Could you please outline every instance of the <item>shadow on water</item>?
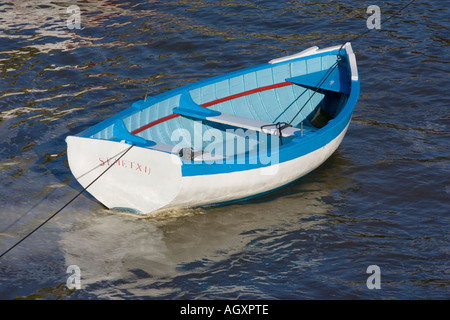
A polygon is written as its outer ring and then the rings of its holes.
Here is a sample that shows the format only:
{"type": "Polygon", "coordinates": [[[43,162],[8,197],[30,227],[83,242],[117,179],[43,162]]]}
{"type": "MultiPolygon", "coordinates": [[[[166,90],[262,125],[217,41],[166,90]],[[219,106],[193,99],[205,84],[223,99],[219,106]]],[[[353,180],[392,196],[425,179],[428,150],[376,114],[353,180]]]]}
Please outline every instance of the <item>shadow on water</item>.
{"type": "MultiPolygon", "coordinates": [[[[209,267],[247,251],[254,250],[254,243],[278,239],[290,232],[302,234],[308,230],[326,228],[326,215],[333,207],[329,199],[342,166],[340,155],[334,155],[324,166],[309,176],[271,194],[239,203],[216,207],[168,210],[153,216],[139,218],[107,210],[99,210],[74,222],[72,232],[63,234],[59,243],[64,254],[66,265],[76,264],[81,268],[83,276],[83,284],[89,293],[99,298],[125,297],[178,297],[189,294],[177,280],[188,274],[205,272],[209,267]],[[173,280],[173,287],[167,284],[173,280]],[[87,246],[85,239],[90,239],[87,246]]],[[[340,177],[340,183],[350,183],[346,177],[340,177]]]]}

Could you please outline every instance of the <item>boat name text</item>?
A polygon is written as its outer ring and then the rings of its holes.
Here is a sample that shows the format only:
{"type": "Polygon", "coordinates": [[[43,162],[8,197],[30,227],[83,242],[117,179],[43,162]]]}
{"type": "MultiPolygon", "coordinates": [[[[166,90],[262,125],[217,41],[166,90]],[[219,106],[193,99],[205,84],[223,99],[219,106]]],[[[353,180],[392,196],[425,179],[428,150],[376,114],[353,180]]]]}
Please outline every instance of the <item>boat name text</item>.
{"type": "Polygon", "coordinates": [[[150,175],[151,171],[150,167],[139,162],[122,159],[116,160],[118,159],[105,158],[99,157],[100,165],[101,166],[109,166],[114,164],[117,166],[137,171],[143,174],[145,174],[150,175]]]}

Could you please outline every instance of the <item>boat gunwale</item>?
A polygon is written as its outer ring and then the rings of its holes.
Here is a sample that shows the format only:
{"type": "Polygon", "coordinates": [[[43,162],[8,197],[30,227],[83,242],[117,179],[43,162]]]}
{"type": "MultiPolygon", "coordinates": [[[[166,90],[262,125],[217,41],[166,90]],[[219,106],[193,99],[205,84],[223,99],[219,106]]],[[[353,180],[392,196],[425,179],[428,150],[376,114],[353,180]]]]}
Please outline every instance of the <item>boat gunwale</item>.
{"type": "MultiPolygon", "coordinates": [[[[190,91],[236,76],[281,65],[303,60],[311,59],[322,56],[339,54],[342,48],[345,48],[349,73],[349,77],[351,85],[347,100],[336,117],[330,120],[327,125],[308,136],[293,139],[292,143],[283,145],[276,151],[282,156],[279,161],[285,161],[302,155],[297,151],[303,145],[310,144],[313,139],[322,143],[317,144],[315,149],[319,148],[338,135],[343,130],[335,130],[338,128],[344,128],[349,123],[354,108],[358,99],[360,87],[356,66],[356,61],[351,46],[348,42],[346,45],[327,48],[316,51],[309,55],[289,59],[275,63],[267,63],[241,69],[218,75],[179,87],[159,94],[146,100],[141,100],[136,102],[130,107],[109,118],[104,120],[93,126],[75,135],[88,138],[98,132],[110,126],[116,121],[148,108],[159,102],[181,94],[186,91],[190,91]]],[[[172,119],[178,116],[175,112],[154,121],[160,123],[172,119]]],[[[187,169],[193,165],[206,164],[201,161],[189,162],[191,161],[183,161],[183,166],[187,169]]],[[[250,161],[249,155],[243,155],[246,159],[250,161]]],[[[198,174],[201,170],[196,169],[194,174],[198,174]]],[[[246,170],[245,166],[240,170],[246,170]]],[[[234,169],[240,171],[239,167],[234,169]]],[[[260,167],[265,167],[261,163],[260,167]]]]}
{"type": "MultiPolygon", "coordinates": [[[[160,93],[154,97],[150,97],[146,100],[140,100],[135,102],[131,106],[112,116],[76,134],[78,136],[89,137],[101,131],[112,124],[118,119],[122,119],[135,113],[141,111],[169,98],[182,94],[183,91],[191,91],[220,81],[226,79],[252,72],[303,60],[311,59],[322,56],[338,54],[341,46],[334,46],[316,51],[311,54],[275,63],[271,63],[269,62],[254,66],[247,67],[214,76],[191,83],[160,93]]],[[[160,121],[164,119],[164,121],[170,120],[176,114],[170,114],[154,121],[160,121]]],[[[351,80],[352,84],[355,80],[351,80]]]]}

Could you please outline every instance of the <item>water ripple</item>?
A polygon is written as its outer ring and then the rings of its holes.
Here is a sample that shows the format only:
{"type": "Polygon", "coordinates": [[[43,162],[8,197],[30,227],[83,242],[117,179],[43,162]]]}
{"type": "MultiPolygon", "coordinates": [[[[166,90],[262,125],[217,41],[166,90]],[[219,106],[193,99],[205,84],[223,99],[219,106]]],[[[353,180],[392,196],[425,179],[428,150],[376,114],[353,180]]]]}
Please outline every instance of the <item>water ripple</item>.
{"type": "Polygon", "coordinates": [[[349,130],[340,148],[322,167],[300,181],[264,197],[225,207],[167,211],[163,215],[143,219],[108,211],[88,195],[83,195],[30,241],[24,243],[1,264],[0,297],[40,299],[343,299],[448,299],[449,213],[448,83],[449,65],[448,8],[438,1],[416,2],[389,23],[383,22],[401,6],[396,3],[382,3],[382,28],[366,33],[367,3],[363,1],[187,1],[183,0],[118,2],[106,0],[78,3],[81,15],[81,29],[69,29],[67,25],[69,1],[30,1],[0,4],[0,153],[1,207],[0,248],[4,250],[71,199],[80,189],[67,167],[65,137],[83,130],[119,112],[148,93],[154,95],[191,82],[297,52],[313,45],[324,47],[353,39],[361,81],[361,95],[349,130]],[[78,264],[82,271],[83,289],[72,293],[63,290],[69,264],[78,264]],[[367,266],[379,264],[382,274],[382,290],[367,290],[367,266]]]}

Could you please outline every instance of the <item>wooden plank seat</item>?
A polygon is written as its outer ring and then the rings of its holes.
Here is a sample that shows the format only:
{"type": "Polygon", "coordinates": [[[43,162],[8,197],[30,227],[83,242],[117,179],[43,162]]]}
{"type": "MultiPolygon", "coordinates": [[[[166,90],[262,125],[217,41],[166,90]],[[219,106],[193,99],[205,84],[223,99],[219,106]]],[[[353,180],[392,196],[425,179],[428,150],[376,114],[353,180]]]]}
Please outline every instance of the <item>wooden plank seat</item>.
{"type": "Polygon", "coordinates": [[[209,109],[201,106],[194,102],[188,92],[184,92],[181,96],[179,106],[173,109],[174,113],[184,116],[223,124],[245,129],[247,129],[262,132],[268,134],[279,136],[280,132],[283,137],[294,136],[296,132],[300,132],[300,129],[291,126],[286,124],[280,124],[267,122],[263,121],[221,112],[209,109]]]}
{"type": "Polygon", "coordinates": [[[202,151],[204,150],[195,151],[190,148],[181,148],[173,145],[157,142],[150,140],[134,135],[128,130],[125,124],[121,118],[115,121],[113,128],[113,137],[109,140],[120,142],[124,142],[135,145],[168,153],[172,153],[178,155],[184,160],[199,161],[211,161],[224,159],[224,155],[214,155],[208,152],[202,151]]]}

